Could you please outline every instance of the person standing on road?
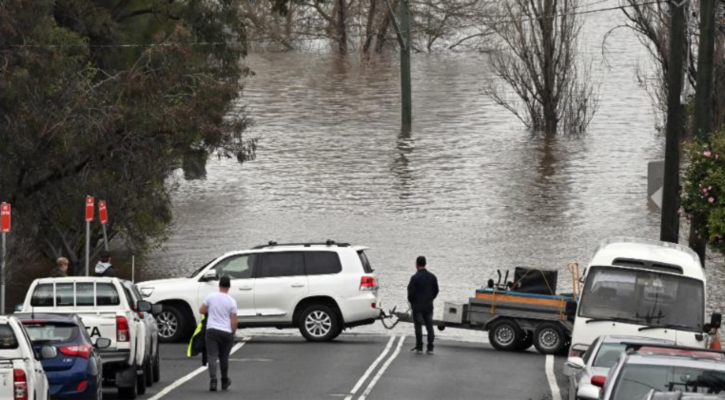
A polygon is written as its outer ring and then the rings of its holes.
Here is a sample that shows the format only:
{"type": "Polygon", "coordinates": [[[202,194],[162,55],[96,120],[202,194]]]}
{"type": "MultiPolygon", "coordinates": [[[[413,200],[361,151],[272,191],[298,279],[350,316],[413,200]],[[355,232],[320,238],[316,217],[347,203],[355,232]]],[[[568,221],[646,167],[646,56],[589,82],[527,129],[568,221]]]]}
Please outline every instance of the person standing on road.
{"type": "Polygon", "coordinates": [[[103,251],[101,254],[100,259],[98,263],[95,267],[96,276],[103,277],[116,277],[117,275],[115,268],[111,265],[111,254],[107,251],[103,251]]]}
{"type": "Polygon", "coordinates": [[[422,355],[423,344],[422,337],[422,325],[426,325],[427,337],[427,354],[433,354],[434,344],[433,313],[434,308],[433,303],[439,292],[438,282],[436,276],[428,271],[426,267],[427,262],[425,256],[419,256],[416,260],[416,264],[417,272],[411,278],[408,287],[408,300],[412,309],[416,339],[415,347],[411,351],[422,355]]]}
{"type": "Polygon", "coordinates": [[[69,260],[65,257],[61,257],[56,260],[56,265],[50,272],[49,276],[53,278],[58,277],[67,277],[68,275],[69,260]]]}
{"type": "Polygon", "coordinates": [[[206,347],[210,380],[209,391],[217,391],[217,358],[219,361],[222,380],[222,390],[227,390],[231,384],[228,374],[229,358],[238,324],[237,315],[238,308],[235,299],[228,294],[230,286],[230,276],[222,276],[219,281],[219,292],[213,293],[207,296],[199,310],[200,314],[208,314],[206,333],[206,347]]]}

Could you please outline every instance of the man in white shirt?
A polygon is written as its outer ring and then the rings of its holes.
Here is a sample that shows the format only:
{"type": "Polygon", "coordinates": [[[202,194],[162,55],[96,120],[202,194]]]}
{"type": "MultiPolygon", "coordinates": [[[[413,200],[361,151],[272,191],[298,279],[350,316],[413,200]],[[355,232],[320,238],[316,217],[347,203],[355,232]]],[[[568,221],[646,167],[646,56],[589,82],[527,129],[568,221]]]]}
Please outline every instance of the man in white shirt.
{"type": "Polygon", "coordinates": [[[231,383],[228,376],[228,366],[230,354],[238,324],[237,315],[238,308],[235,299],[227,294],[231,285],[229,276],[222,276],[219,281],[219,292],[209,294],[198,311],[202,314],[207,314],[206,347],[208,359],[210,382],[210,391],[217,391],[216,365],[218,357],[220,366],[222,379],[222,390],[227,390],[231,383]]]}

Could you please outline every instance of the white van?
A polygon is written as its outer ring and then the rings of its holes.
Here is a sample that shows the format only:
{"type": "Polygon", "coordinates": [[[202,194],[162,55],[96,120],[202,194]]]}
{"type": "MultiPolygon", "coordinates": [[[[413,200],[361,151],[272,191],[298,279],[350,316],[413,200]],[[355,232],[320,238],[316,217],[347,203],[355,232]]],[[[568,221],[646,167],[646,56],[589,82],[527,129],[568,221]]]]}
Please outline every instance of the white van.
{"type": "Polygon", "coordinates": [[[709,345],[709,330],[712,325],[719,327],[719,315],[714,315],[710,323],[705,324],[706,279],[698,255],[690,248],[676,244],[643,239],[618,237],[605,240],[598,247],[583,274],[584,287],[578,304],[569,357],[580,357],[597,337],[603,335],[615,335],[642,336],[670,340],[682,346],[705,348],[709,345]]]}

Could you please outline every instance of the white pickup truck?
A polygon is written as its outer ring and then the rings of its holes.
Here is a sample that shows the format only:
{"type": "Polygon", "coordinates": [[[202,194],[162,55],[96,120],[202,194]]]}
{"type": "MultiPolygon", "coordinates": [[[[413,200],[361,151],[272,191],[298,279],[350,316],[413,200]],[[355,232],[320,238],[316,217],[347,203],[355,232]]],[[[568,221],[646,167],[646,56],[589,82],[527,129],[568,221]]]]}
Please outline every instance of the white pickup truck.
{"type": "Polygon", "coordinates": [[[40,359],[45,358],[54,358],[57,354],[57,350],[51,346],[45,346],[41,348],[41,354],[35,354],[31,341],[22,325],[16,318],[8,316],[0,316],[0,399],[17,400],[49,400],[49,390],[48,381],[42,366],[40,359]]]}
{"type": "Polygon", "coordinates": [[[133,297],[122,281],[117,278],[89,277],[39,278],[31,284],[21,311],[29,313],[72,313],[80,316],[91,338],[105,337],[111,340],[111,345],[101,351],[104,381],[116,383],[120,397],[133,399],[139,394],[144,394],[146,387],[146,373],[151,369],[148,363],[153,362],[147,336],[152,334],[139,314],[151,312],[152,305],[145,301],[134,302],[133,297]]]}

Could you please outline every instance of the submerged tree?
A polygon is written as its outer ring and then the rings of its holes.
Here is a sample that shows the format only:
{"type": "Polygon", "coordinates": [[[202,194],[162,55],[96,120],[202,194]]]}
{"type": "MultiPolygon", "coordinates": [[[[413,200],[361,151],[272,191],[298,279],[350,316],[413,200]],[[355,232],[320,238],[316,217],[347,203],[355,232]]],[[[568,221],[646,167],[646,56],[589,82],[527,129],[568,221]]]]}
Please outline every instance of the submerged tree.
{"type": "Polygon", "coordinates": [[[577,44],[581,26],[574,11],[578,6],[578,0],[505,0],[499,6],[500,19],[491,21],[489,25],[500,40],[499,46],[489,58],[489,64],[494,74],[505,84],[505,89],[491,81],[485,90],[495,102],[510,111],[532,131],[553,134],[560,130],[570,133],[577,133],[585,130],[596,111],[597,99],[596,89],[589,80],[589,68],[578,59],[577,44]],[[510,90],[515,96],[511,99],[510,90]]]}

